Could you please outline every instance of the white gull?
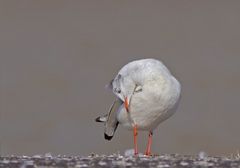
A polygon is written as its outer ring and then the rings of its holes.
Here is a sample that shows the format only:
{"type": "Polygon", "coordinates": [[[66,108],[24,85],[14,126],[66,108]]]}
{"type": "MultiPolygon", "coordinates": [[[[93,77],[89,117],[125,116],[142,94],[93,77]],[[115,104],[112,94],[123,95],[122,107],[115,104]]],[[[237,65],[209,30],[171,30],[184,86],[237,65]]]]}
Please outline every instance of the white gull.
{"type": "Polygon", "coordinates": [[[105,139],[110,140],[113,136],[118,125],[119,124],[129,129],[133,130],[134,136],[134,153],[138,154],[137,143],[137,130],[149,131],[149,135],[147,147],[145,154],[150,156],[151,152],[151,149],[153,130],[162,122],[167,119],[175,113],[179,102],[181,90],[181,86],[177,79],[173,76],[167,68],[161,61],[154,59],[142,59],[140,60],[133,61],[122,67],[122,68],[108,86],[117,97],[110,109],[108,114],[97,118],[96,121],[105,123],[105,139]]]}

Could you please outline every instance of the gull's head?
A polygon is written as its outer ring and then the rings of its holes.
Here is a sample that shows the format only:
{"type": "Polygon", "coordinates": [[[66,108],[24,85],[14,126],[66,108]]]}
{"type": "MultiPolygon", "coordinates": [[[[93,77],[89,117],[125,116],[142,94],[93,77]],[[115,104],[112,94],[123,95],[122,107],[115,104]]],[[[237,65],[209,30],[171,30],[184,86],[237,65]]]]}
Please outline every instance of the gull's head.
{"type": "Polygon", "coordinates": [[[110,88],[117,97],[123,101],[126,111],[129,111],[129,102],[131,97],[133,93],[134,87],[134,85],[132,81],[125,77],[125,78],[120,74],[118,74],[115,79],[113,79],[110,83],[108,87],[110,88]]]}

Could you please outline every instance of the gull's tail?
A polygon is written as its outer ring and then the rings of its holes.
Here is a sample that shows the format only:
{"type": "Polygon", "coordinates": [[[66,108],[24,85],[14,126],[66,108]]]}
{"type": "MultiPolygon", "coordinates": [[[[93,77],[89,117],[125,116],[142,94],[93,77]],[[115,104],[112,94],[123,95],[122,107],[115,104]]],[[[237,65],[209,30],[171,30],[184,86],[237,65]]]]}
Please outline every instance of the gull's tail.
{"type": "Polygon", "coordinates": [[[111,140],[114,135],[115,132],[118,126],[119,122],[117,120],[117,116],[116,118],[117,112],[117,111],[122,104],[123,103],[120,99],[116,99],[118,100],[115,100],[110,108],[109,113],[103,116],[98,117],[94,120],[97,122],[103,122],[105,125],[104,136],[106,140],[111,140]]]}

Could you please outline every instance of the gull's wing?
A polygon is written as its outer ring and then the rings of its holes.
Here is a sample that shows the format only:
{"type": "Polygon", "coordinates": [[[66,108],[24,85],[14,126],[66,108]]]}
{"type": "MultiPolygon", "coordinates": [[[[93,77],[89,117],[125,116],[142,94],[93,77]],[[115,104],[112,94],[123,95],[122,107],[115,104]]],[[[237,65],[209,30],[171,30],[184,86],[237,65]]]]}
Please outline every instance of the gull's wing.
{"type": "Polygon", "coordinates": [[[119,123],[117,120],[117,112],[119,108],[122,104],[122,101],[120,99],[116,99],[113,103],[110,109],[108,114],[107,121],[105,123],[105,132],[104,130],[105,139],[110,140],[111,140],[116,130],[119,123]]]}
{"type": "Polygon", "coordinates": [[[109,110],[108,114],[105,115],[97,118],[96,119],[97,122],[103,122],[105,123],[105,127],[104,134],[105,139],[110,140],[111,140],[114,135],[115,132],[119,123],[117,120],[117,112],[119,108],[123,103],[120,99],[116,99],[111,106],[109,110]]]}

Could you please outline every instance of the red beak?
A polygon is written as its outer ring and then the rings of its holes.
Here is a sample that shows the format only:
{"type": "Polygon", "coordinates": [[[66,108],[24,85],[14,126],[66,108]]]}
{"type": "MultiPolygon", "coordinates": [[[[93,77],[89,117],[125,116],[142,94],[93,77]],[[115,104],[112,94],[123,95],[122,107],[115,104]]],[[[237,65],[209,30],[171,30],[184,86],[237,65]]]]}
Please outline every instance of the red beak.
{"type": "Polygon", "coordinates": [[[125,97],[124,104],[126,111],[129,112],[129,103],[127,97],[125,97]]]}

